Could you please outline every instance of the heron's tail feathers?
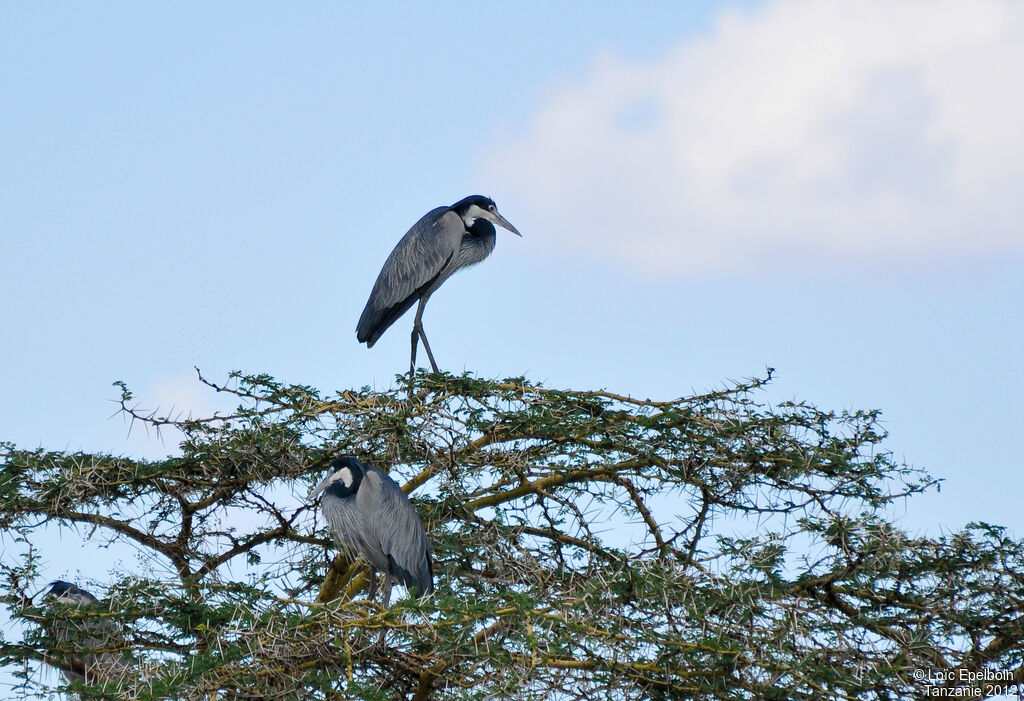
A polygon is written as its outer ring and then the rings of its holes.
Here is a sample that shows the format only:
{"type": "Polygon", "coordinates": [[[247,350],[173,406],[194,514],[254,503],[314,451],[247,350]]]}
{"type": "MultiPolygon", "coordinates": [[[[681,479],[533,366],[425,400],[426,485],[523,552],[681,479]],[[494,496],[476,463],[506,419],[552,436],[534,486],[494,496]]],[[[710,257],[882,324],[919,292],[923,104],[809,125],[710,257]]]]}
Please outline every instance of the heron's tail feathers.
{"type": "Polygon", "coordinates": [[[417,599],[434,592],[432,559],[428,551],[425,567],[419,567],[420,572],[414,573],[403,567],[389,555],[389,563],[394,577],[404,586],[412,592],[413,588],[417,599]]]}
{"type": "Polygon", "coordinates": [[[358,322],[356,331],[358,343],[367,343],[368,348],[372,348],[376,342],[391,325],[407,311],[411,308],[419,297],[414,293],[398,303],[383,309],[374,309],[369,301],[358,322]]]}

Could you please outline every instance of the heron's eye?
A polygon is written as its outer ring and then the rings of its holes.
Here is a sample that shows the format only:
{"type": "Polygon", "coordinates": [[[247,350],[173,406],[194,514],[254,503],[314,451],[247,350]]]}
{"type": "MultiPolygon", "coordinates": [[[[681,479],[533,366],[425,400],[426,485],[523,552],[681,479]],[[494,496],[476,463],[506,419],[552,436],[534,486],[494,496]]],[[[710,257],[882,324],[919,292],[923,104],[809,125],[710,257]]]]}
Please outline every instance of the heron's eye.
{"type": "Polygon", "coordinates": [[[490,204],[492,205],[489,205],[489,210],[492,212],[496,212],[496,207],[494,204],[490,204]]]}

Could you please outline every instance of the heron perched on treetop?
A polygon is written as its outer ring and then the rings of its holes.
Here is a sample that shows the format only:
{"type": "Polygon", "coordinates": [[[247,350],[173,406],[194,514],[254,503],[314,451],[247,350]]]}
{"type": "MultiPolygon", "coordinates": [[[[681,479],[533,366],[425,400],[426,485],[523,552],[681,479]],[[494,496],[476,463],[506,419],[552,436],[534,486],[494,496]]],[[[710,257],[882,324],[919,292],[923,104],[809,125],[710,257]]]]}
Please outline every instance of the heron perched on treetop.
{"type": "Polygon", "coordinates": [[[474,194],[448,206],[435,208],[422,217],[397,244],[381,270],[357,325],[357,340],[371,348],[384,332],[418,300],[412,336],[410,375],[415,372],[415,360],[418,342],[421,338],[434,372],[438,370],[422,325],[422,314],[427,300],[450,276],[460,269],[479,263],[493,251],[497,232],[492,222],[521,237],[520,232],[499,213],[494,202],[486,197],[474,194]]]}
{"type": "Polygon", "coordinates": [[[382,572],[385,578],[383,603],[386,607],[390,599],[392,579],[415,591],[417,598],[434,591],[432,558],[425,531],[419,516],[404,492],[392,478],[377,468],[363,463],[352,457],[339,457],[331,463],[331,473],[307,496],[310,501],[324,491],[321,507],[334,538],[340,548],[355,556],[361,556],[369,562],[371,569],[369,598],[373,599],[376,589],[376,571],[382,572]]]}

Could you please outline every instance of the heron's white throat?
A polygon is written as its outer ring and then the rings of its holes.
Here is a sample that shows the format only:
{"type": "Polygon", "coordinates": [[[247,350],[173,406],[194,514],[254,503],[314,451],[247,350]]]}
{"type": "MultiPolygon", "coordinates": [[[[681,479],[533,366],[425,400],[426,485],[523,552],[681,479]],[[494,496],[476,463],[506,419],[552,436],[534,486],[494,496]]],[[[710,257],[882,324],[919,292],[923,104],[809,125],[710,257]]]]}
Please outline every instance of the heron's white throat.
{"type": "Polygon", "coordinates": [[[467,228],[471,227],[477,219],[482,218],[491,220],[491,217],[487,211],[475,204],[472,204],[462,216],[462,218],[467,228]]]}
{"type": "Polygon", "coordinates": [[[351,487],[354,481],[354,477],[350,468],[348,467],[343,467],[331,476],[331,482],[341,480],[346,488],[351,487]]]}

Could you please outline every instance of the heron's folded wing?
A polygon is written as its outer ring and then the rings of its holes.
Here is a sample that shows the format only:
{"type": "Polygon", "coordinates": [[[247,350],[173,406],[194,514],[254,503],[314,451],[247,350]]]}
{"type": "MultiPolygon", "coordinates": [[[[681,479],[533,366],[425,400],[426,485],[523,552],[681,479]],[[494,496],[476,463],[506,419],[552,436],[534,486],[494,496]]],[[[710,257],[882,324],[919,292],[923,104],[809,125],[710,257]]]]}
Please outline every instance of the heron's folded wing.
{"type": "Polygon", "coordinates": [[[396,577],[404,586],[416,586],[418,597],[433,591],[433,567],[429,545],[421,519],[415,508],[397,484],[380,472],[380,505],[373,517],[378,520],[376,529],[381,535],[381,548],[394,564],[396,577]]]}
{"type": "Polygon", "coordinates": [[[425,288],[437,279],[458,250],[465,229],[460,217],[447,207],[439,207],[426,214],[409,230],[392,251],[380,272],[357,326],[358,342],[367,342],[371,347],[384,331],[412,306],[425,288]]]}

